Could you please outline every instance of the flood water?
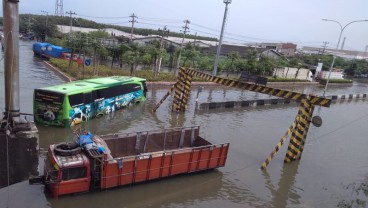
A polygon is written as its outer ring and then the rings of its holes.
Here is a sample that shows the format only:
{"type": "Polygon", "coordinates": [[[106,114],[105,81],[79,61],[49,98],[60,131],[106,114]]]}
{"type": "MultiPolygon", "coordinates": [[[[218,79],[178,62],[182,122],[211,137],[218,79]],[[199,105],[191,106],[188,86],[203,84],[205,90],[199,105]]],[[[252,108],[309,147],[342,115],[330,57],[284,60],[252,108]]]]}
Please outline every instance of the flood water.
{"type": "MultiPolygon", "coordinates": [[[[52,207],[56,208],[73,207],[77,208],[90,207],[173,207],[177,208],[194,207],[329,207],[365,207],[368,202],[368,187],[363,185],[368,183],[368,163],[366,150],[368,146],[368,100],[345,101],[333,103],[330,108],[315,108],[314,115],[322,116],[323,124],[319,129],[311,125],[301,160],[288,164],[283,163],[288,140],[264,172],[259,169],[261,165],[294,120],[299,106],[292,104],[288,105],[264,106],[236,109],[201,111],[195,111],[195,100],[198,88],[193,86],[188,109],[185,113],[171,113],[171,98],[165,101],[155,114],[150,113],[154,106],[167,92],[168,88],[149,88],[147,101],[98,119],[90,120],[87,124],[78,126],[74,129],[64,129],[38,126],[40,151],[47,149],[50,144],[72,140],[74,130],[88,130],[96,134],[114,133],[118,131],[133,132],[165,128],[197,125],[201,127],[200,135],[214,143],[231,143],[226,166],[213,171],[182,176],[104,191],[59,197],[59,199],[52,199],[45,196],[42,186],[31,186],[25,181],[0,190],[0,207],[52,207]]],[[[32,113],[32,93],[34,88],[57,84],[62,82],[59,78],[49,71],[43,63],[32,57],[31,42],[21,42],[20,68],[21,74],[21,112],[32,113]]],[[[261,94],[219,87],[206,87],[199,95],[198,102],[241,100],[269,97],[261,94]]],[[[351,86],[330,86],[326,95],[354,93],[367,93],[368,82],[356,82],[351,86]]],[[[323,93],[323,87],[291,87],[292,90],[319,95],[323,93]]],[[[0,86],[3,86],[3,71],[0,67],[0,86]]],[[[1,87],[0,100],[4,100],[3,87],[1,87]]],[[[0,102],[0,110],[4,110],[4,102],[0,102]]],[[[37,165],[42,170],[42,162],[37,165]]]]}

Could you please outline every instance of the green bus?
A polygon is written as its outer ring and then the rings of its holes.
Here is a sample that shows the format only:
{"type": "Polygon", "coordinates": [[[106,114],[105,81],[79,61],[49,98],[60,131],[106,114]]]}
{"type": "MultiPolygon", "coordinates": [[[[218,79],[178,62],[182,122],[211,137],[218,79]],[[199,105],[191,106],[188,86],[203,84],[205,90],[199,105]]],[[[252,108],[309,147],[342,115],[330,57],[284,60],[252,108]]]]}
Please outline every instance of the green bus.
{"type": "Polygon", "coordinates": [[[145,79],[136,77],[120,76],[115,76],[109,77],[88,79],[71,82],[49,87],[35,89],[34,92],[33,108],[34,114],[34,119],[36,123],[53,126],[66,127],[75,125],[93,118],[102,116],[127,106],[131,104],[145,101],[146,97],[147,88],[145,79]]]}

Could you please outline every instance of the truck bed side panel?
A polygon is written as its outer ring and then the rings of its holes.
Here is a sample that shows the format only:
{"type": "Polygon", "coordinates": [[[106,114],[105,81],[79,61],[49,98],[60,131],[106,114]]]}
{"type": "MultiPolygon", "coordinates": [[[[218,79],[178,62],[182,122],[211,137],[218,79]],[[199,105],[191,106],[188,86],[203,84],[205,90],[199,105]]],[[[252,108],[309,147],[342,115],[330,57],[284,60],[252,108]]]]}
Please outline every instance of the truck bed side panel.
{"type": "Polygon", "coordinates": [[[122,158],[123,162],[119,167],[117,160],[111,161],[106,161],[104,165],[104,172],[101,184],[101,189],[105,189],[120,186],[157,179],[171,176],[185,173],[189,173],[199,171],[220,167],[225,165],[229,144],[222,144],[218,145],[213,145],[201,147],[183,149],[172,151],[139,155],[122,158]]]}

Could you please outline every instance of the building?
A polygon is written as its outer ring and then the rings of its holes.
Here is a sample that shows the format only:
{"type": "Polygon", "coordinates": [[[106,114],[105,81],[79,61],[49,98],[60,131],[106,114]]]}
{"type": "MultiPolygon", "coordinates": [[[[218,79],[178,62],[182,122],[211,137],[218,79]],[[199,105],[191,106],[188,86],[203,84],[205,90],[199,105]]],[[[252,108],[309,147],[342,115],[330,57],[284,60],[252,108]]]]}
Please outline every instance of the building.
{"type": "Polygon", "coordinates": [[[307,54],[332,54],[339,57],[349,59],[368,59],[368,52],[358,51],[349,50],[331,49],[322,48],[305,46],[302,49],[302,53],[307,54]]]}
{"type": "Polygon", "coordinates": [[[260,43],[259,46],[261,48],[270,49],[282,54],[285,56],[290,57],[295,56],[295,54],[297,50],[297,45],[292,43],[260,43]]]}
{"type": "Polygon", "coordinates": [[[292,43],[284,43],[281,45],[281,49],[278,51],[286,56],[291,57],[295,56],[296,51],[297,49],[297,45],[292,43]]]}

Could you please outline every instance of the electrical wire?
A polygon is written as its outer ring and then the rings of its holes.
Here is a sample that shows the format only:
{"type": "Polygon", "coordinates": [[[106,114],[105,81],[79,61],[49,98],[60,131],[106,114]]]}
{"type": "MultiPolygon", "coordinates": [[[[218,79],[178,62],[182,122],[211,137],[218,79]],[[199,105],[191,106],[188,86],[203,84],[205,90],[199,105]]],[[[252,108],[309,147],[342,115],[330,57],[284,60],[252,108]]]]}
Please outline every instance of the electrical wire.
{"type": "Polygon", "coordinates": [[[121,17],[110,17],[96,16],[92,16],[80,14],[75,14],[75,16],[87,17],[89,18],[104,19],[121,19],[130,18],[129,16],[121,17]]]}
{"type": "Polygon", "coordinates": [[[357,122],[367,117],[368,117],[368,114],[366,114],[354,120],[347,122],[347,124],[342,125],[335,129],[322,135],[315,139],[319,139],[324,137],[328,135],[336,132],[349,126],[356,122],[357,122]]]}
{"type": "Polygon", "coordinates": [[[166,19],[157,18],[143,17],[137,17],[140,19],[145,20],[151,22],[158,22],[173,23],[178,23],[182,22],[182,20],[166,19]]]}

